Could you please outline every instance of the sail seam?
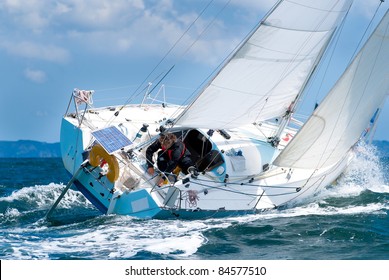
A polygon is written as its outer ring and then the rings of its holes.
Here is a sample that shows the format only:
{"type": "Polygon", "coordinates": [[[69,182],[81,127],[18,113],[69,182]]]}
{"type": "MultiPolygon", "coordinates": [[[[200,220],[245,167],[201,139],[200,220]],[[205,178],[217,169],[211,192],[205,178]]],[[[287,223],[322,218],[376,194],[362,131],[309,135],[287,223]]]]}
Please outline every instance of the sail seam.
{"type": "Polygon", "coordinates": [[[306,29],[288,28],[277,25],[274,25],[270,23],[266,22],[263,22],[263,26],[277,28],[275,29],[286,30],[300,32],[318,33],[323,32],[330,32],[336,28],[328,29],[306,29]]]}
{"type": "Polygon", "coordinates": [[[322,9],[311,6],[305,5],[300,3],[294,2],[296,1],[285,0],[285,2],[288,2],[299,6],[308,8],[314,10],[326,12],[335,13],[341,13],[349,11],[347,10],[349,9],[343,10],[332,10],[322,9]]]}

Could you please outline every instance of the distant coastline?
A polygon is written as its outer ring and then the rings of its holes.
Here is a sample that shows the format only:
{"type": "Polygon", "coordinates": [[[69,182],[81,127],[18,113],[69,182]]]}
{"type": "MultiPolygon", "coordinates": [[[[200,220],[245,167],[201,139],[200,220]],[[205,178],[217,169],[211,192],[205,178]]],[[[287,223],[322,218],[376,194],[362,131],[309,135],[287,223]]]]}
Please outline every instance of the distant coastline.
{"type": "MultiPolygon", "coordinates": [[[[28,140],[20,140],[18,141],[0,141],[0,158],[48,158],[61,157],[60,147],[60,143],[50,143],[28,140]]],[[[389,157],[389,141],[381,140],[379,141],[373,141],[373,145],[377,147],[382,156],[389,157]]]]}
{"type": "Polygon", "coordinates": [[[50,143],[28,140],[20,140],[18,141],[0,141],[0,158],[48,158],[61,157],[60,147],[60,143],[50,143]]]}

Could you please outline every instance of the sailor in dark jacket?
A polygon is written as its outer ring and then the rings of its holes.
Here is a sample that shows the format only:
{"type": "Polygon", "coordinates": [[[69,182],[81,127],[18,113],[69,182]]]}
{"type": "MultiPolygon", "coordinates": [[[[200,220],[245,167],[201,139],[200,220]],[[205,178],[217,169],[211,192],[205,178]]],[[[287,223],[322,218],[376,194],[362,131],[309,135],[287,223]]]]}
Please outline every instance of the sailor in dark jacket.
{"type": "MultiPolygon", "coordinates": [[[[176,135],[170,133],[166,133],[161,135],[159,139],[149,146],[146,151],[146,156],[148,168],[147,172],[151,175],[154,175],[154,167],[153,154],[158,151],[157,163],[158,169],[162,172],[167,173],[171,173],[178,166],[184,174],[188,174],[188,167],[194,166],[192,162],[190,152],[186,149],[185,145],[181,140],[177,139],[176,135]]],[[[163,179],[158,182],[158,186],[162,184],[164,180],[163,179]]]]}

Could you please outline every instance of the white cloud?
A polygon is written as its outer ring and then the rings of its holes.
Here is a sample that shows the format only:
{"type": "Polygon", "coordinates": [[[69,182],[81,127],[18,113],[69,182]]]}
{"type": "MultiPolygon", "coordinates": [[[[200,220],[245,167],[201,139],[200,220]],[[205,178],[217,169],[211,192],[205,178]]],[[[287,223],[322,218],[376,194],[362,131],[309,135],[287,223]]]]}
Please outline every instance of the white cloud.
{"type": "Polygon", "coordinates": [[[71,11],[71,8],[67,5],[64,3],[57,2],[55,8],[53,10],[54,14],[57,15],[65,14],[71,11]]]}
{"type": "Polygon", "coordinates": [[[35,0],[24,1],[20,0],[4,0],[0,7],[0,13],[3,12],[3,20],[7,25],[17,29],[20,28],[26,29],[35,32],[39,32],[49,24],[49,19],[44,11],[48,5],[43,1],[35,0]]]}
{"type": "Polygon", "coordinates": [[[4,49],[9,53],[15,55],[26,58],[30,58],[43,60],[52,62],[63,63],[68,61],[70,57],[69,53],[66,49],[50,44],[40,43],[36,43],[28,41],[12,42],[11,38],[7,40],[2,39],[0,43],[0,49],[4,49]]]}
{"type": "Polygon", "coordinates": [[[233,0],[231,3],[234,5],[242,7],[248,10],[268,10],[278,1],[276,0],[264,0],[260,1],[246,0],[233,0]]]}
{"type": "MultiPolygon", "coordinates": [[[[157,55],[162,56],[176,41],[193,21],[205,5],[191,0],[99,0],[57,0],[47,1],[31,0],[27,1],[17,0],[4,0],[0,5],[0,30],[3,34],[0,40],[0,50],[5,49],[8,53],[26,58],[33,58],[58,63],[67,62],[73,54],[97,54],[127,57],[143,55],[157,55]]],[[[194,49],[190,54],[197,61],[208,63],[212,60],[220,60],[222,49],[226,46],[230,49],[248,32],[261,17],[260,14],[272,7],[277,0],[265,0],[261,1],[247,0],[232,0],[229,6],[226,10],[228,15],[217,19],[211,29],[207,31],[207,37],[203,37],[195,44],[194,49]]],[[[182,52],[197,39],[200,34],[227,0],[218,0],[213,2],[208,11],[200,18],[183,39],[177,50],[182,52]]],[[[372,11],[378,0],[357,0],[355,4],[362,10],[372,11]]]]}
{"type": "Polygon", "coordinates": [[[25,69],[24,73],[26,77],[27,78],[32,81],[36,83],[42,83],[46,81],[46,75],[44,71],[38,70],[28,68],[26,69],[25,69]]]}
{"type": "Polygon", "coordinates": [[[137,16],[138,13],[144,11],[144,5],[142,0],[115,0],[117,1],[103,0],[98,1],[92,0],[83,0],[85,1],[74,0],[60,1],[62,2],[57,2],[56,7],[52,12],[48,11],[51,15],[52,19],[63,25],[63,26],[69,30],[86,31],[117,30],[127,26],[127,24],[131,22],[132,18],[137,16]]]}
{"type": "MultiPolygon", "coordinates": [[[[1,40],[9,43],[0,43],[0,47],[17,56],[40,59],[53,62],[63,62],[68,60],[76,47],[81,53],[92,52],[107,55],[122,55],[127,52],[127,56],[143,54],[156,54],[161,55],[171,47],[193,21],[203,7],[190,1],[154,0],[118,0],[114,1],[106,0],[97,1],[93,0],[67,0],[45,1],[33,0],[29,1],[13,0],[6,0],[0,8],[0,26],[3,21],[7,29],[14,30],[3,37],[8,40],[1,40]]],[[[226,34],[221,20],[212,29],[214,37],[209,40],[203,40],[201,44],[208,44],[208,48],[201,47],[200,50],[204,51],[208,49],[211,53],[198,56],[215,56],[214,48],[218,46],[221,40],[232,42],[231,35],[226,34]]],[[[210,13],[198,20],[186,37],[185,44],[192,43],[211,19],[210,13]]],[[[226,3],[214,1],[220,7],[226,3]]],[[[259,5],[248,1],[251,10],[253,5],[259,5]]]]}

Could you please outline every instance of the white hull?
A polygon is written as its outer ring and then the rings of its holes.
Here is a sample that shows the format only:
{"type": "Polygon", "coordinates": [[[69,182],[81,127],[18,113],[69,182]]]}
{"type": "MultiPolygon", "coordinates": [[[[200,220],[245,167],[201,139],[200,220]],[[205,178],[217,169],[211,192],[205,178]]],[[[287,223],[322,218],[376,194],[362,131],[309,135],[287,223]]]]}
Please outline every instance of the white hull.
{"type": "Polygon", "coordinates": [[[160,188],[155,185],[156,178],[151,178],[146,172],[144,153],[150,138],[158,135],[157,128],[170,116],[181,109],[178,107],[146,106],[132,105],[124,108],[111,124],[119,129],[135,144],[113,154],[118,159],[119,170],[118,179],[112,183],[107,177],[106,166],[93,167],[89,163],[87,154],[94,142],[91,132],[106,127],[115,112],[111,107],[87,111],[80,126],[76,115],[69,115],[64,117],[61,130],[61,148],[64,164],[69,173],[76,176],[74,183],[81,192],[104,214],[121,214],[144,218],[202,218],[210,216],[221,216],[254,213],[293,203],[302,202],[333,182],[345,170],[350,157],[345,158],[340,162],[324,169],[313,170],[301,169],[284,169],[271,164],[280,151],[294,135],[295,131],[287,129],[279,146],[275,148],[267,142],[267,137],[273,134],[276,128],[269,124],[265,124],[226,131],[231,136],[229,140],[216,132],[209,138],[206,131],[174,128],[178,131],[190,132],[184,140],[192,154],[198,155],[197,160],[200,171],[198,176],[179,174],[176,183],[172,180],[160,188]],[[214,150],[213,156],[219,155],[219,162],[205,171],[202,159],[209,150],[214,150]],[[137,135],[144,123],[149,124],[149,134],[137,135]],[[125,152],[132,148],[131,157],[125,152]],[[147,143],[142,146],[135,146],[140,142],[147,143]],[[235,155],[236,151],[240,151],[241,155],[235,155]],[[209,149],[204,151],[204,144],[209,149]],[[257,135],[264,135],[260,139],[257,135]]]}

